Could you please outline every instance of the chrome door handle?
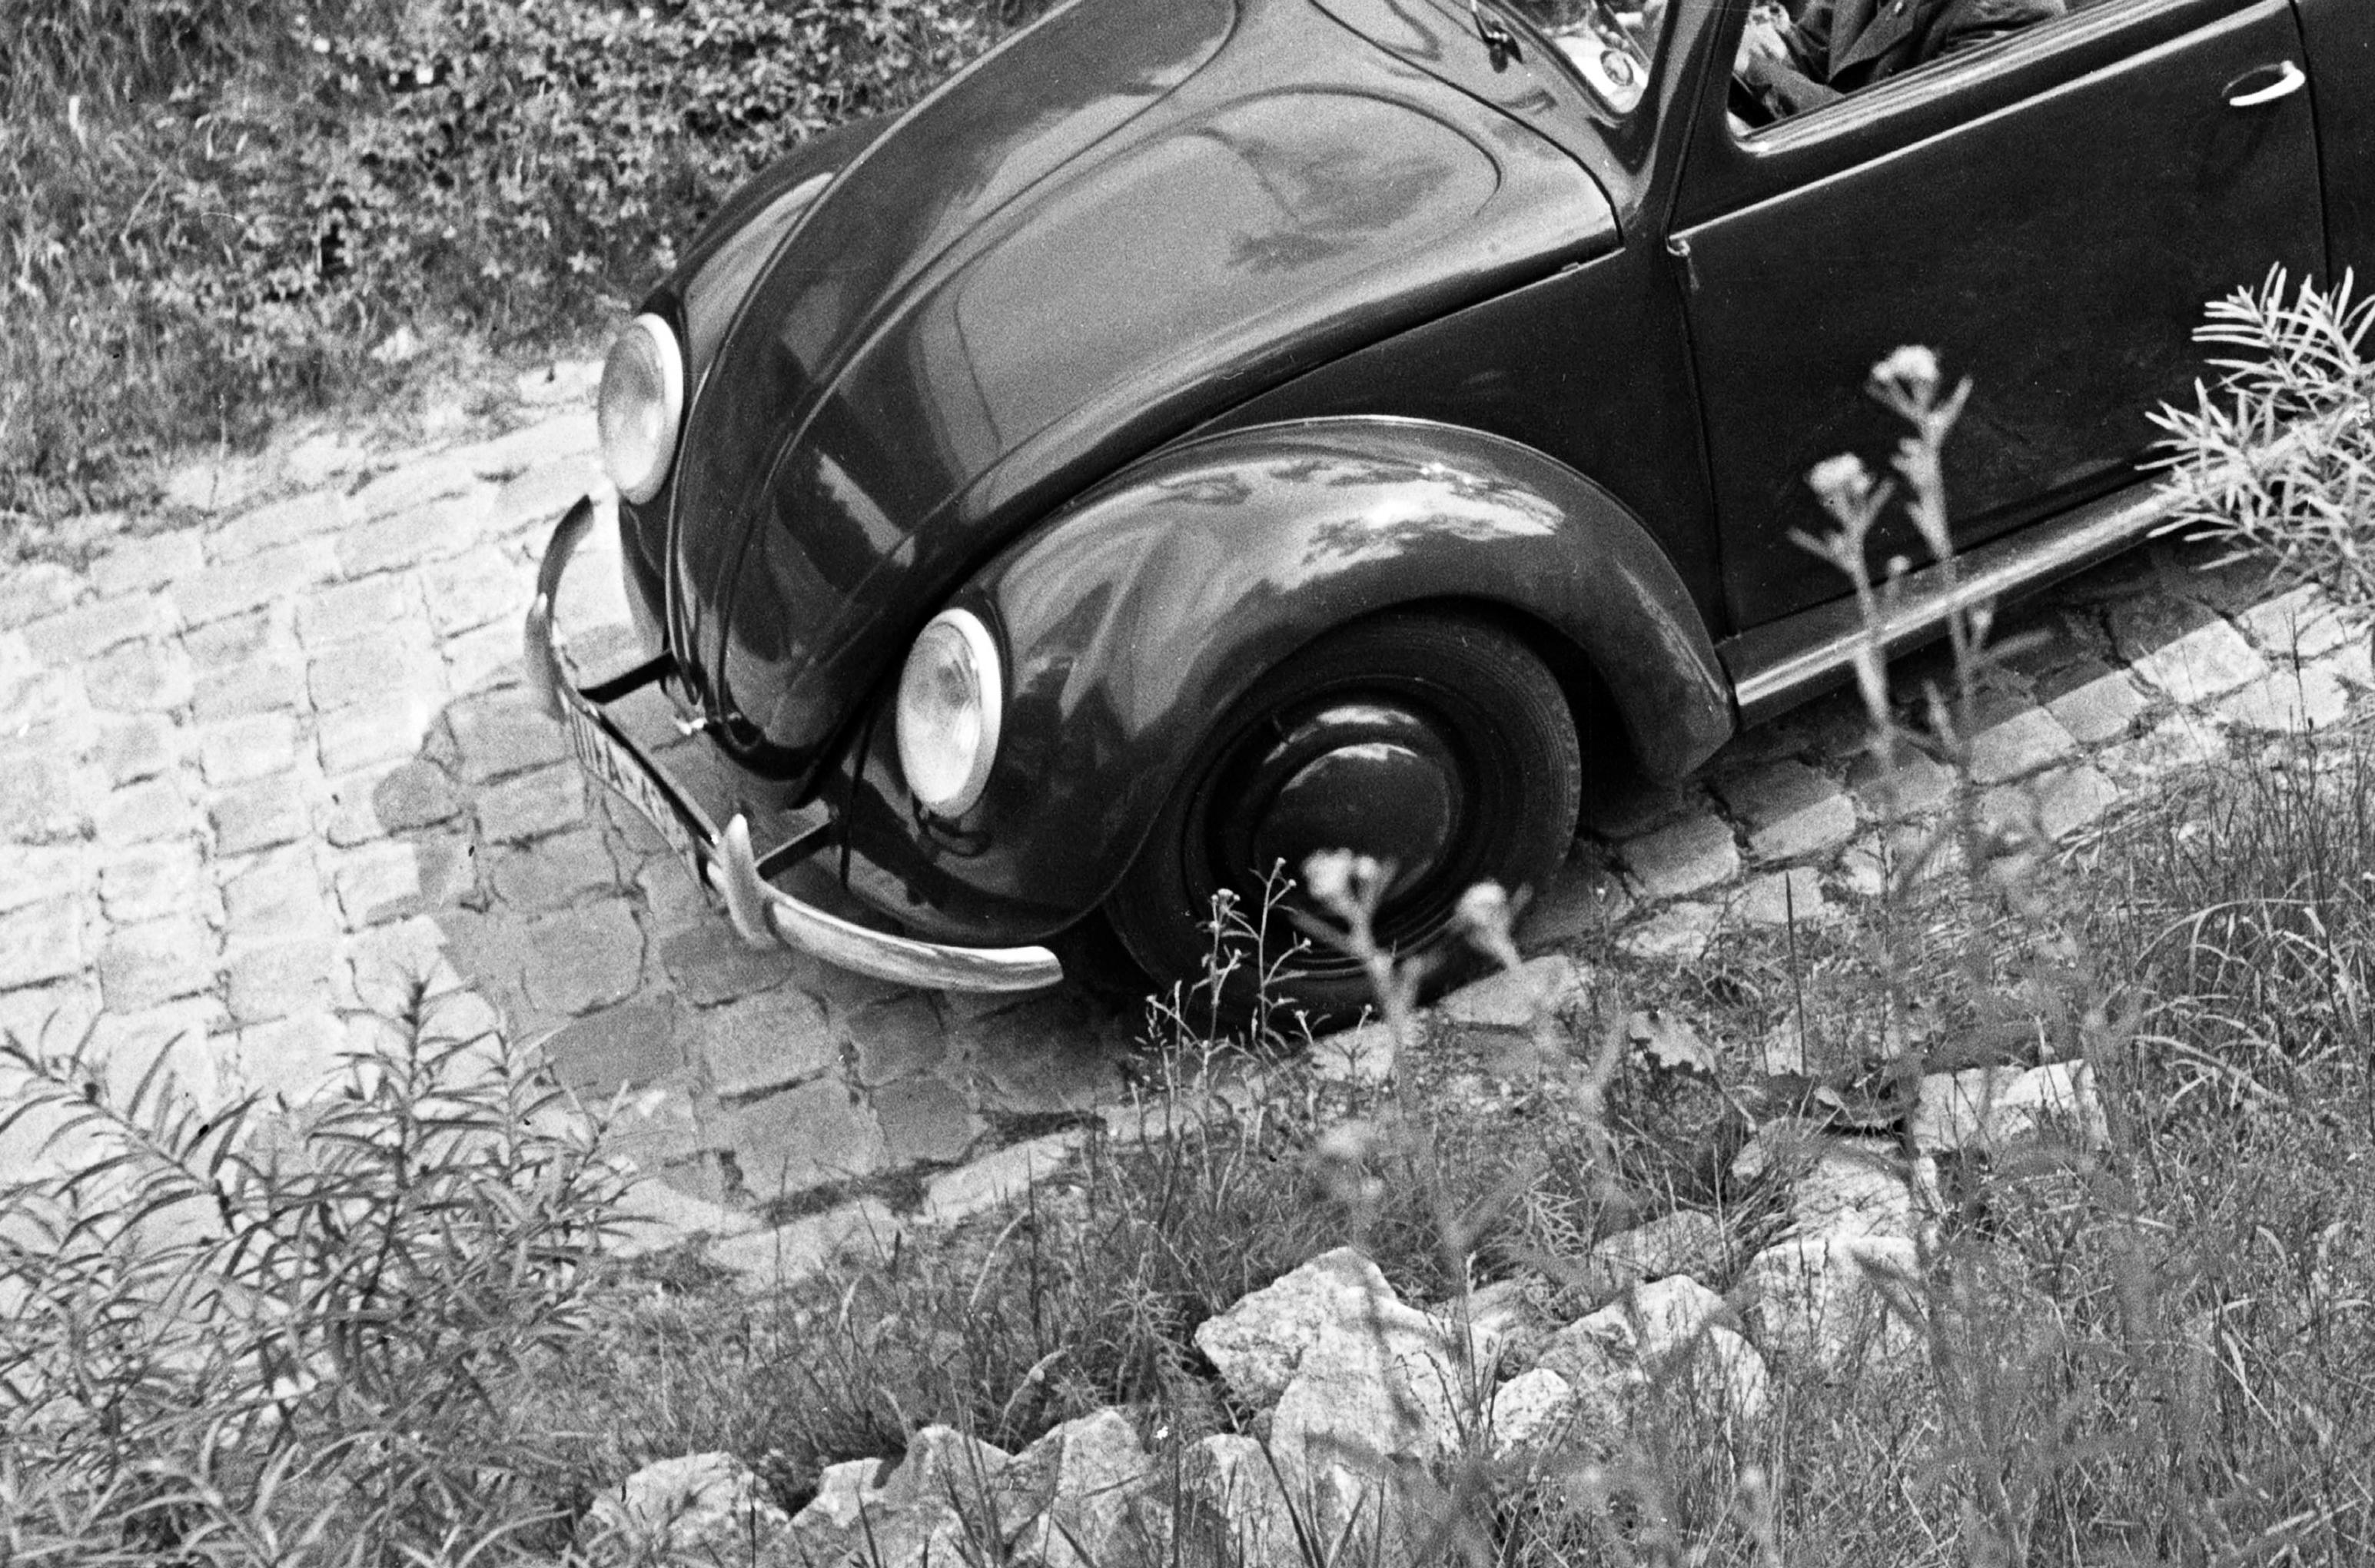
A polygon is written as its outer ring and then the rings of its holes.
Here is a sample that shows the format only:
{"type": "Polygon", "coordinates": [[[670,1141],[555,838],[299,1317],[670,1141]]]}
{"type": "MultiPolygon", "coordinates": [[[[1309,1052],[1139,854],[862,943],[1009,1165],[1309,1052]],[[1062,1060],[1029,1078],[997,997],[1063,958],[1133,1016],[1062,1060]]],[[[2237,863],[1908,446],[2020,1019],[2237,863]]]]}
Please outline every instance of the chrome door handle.
{"type": "Polygon", "coordinates": [[[2287,60],[2279,66],[2263,68],[2239,78],[2227,88],[2227,103],[2231,109],[2243,110],[2258,107],[2287,98],[2307,85],[2307,77],[2297,63],[2287,60]],[[2247,85],[2266,76],[2272,68],[2275,73],[2275,79],[2267,86],[2253,88],[2247,85]]]}

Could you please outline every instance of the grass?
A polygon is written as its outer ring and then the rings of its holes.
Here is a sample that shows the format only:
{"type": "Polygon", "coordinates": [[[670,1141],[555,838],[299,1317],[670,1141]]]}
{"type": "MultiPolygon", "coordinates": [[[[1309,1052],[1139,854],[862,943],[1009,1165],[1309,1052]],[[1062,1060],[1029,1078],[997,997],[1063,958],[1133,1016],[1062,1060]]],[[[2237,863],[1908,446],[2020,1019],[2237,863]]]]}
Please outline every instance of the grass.
{"type": "Polygon", "coordinates": [[[0,562],[47,548],[62,518],[149,501],[165,465],[194,451],[247,447],[299,412],[377,407],[406,388],[484,371],[479,360],[583,349],[672,264],[675,252],[742,177],[808,135],[841,121],[904,107],[1045,0],[660,0],[653,6],[535,0],[45,0],[13,23],[0,82],[0,562]]]}

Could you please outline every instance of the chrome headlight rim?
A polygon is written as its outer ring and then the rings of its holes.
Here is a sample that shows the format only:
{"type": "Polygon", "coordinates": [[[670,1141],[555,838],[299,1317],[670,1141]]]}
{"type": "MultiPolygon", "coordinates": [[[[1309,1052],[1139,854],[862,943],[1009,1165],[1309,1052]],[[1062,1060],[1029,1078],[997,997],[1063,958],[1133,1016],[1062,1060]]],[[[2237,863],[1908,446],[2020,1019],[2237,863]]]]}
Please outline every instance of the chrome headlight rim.
{"type": "Polygon", "coordinates": [[[947,608],[935,615],[917,634],[904,664],[894,704],[894,740],[903,778],[917,803],[936,818],[953,819],[970,809],[982,797],[998,754],[1001,734],[1004,694],[1002,663],[995,637],[980,617],[965,609],[947,608]],[[926,738],[911,731],[911,693],[919,679],[928,677],[935,643],[953,632],[970,678],[976,721],[973,750],[958,784],[935,796],[918,783],[935,772],[934,763],[941,760],[918,755],[926,738]]]}
{"type": "Polygon", "coordinates": [[[647,312],[633,318],[614,342],[606,360],[597,407],[604,467],[621,497],[639,505],[653,500],[664,487],[671,472],[681,427],[685,387],[685,368],[682,350],[673,331],[660,316],[647,312]],[[656,371],[660,427],[640,472],[621,472],[620,442],[612,439],[608,414],[611,407],[612,371],[624,365],[620,355],[640,349],[648,354],[656,371]]]}

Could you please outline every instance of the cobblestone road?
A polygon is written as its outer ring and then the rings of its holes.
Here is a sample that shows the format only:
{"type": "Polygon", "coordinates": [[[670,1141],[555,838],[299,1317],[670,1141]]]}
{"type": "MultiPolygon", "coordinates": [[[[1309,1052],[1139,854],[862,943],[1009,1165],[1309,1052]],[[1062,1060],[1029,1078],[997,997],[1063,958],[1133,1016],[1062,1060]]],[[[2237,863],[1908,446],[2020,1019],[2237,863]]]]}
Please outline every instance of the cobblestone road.
{"type": "MultiPolygon", "coordinates": [[[[309,1096],[414,975],[433,981],[443,1026],[538,1038],[565,1080],[591,1094],[648,1090],[627,1149],[668,1184],[648,1200],[677,1225],[728,1235],[745,1262],[891,1212],[871,1199],[771,1234],[751,1215],[854,1181],[905,1172],[942,1211],[961,1209],[1065,1148],[1049,1117],[1117,1102],[1138,1020],[1071,989],[1014,1003],[909,993],[741,945],[647,829],[584,785],[557,727],[532,710],[520,685],[519,623],[546,531],[562,507],[599,481],[591,416],[564,407],[508,433],[390,458],[316,439],[176,486],[197,521],[118,544],[81,572],[33,567],[0,584],[0,1026],[60,1047],[87,1032],[109,1061],[145,1061],[163,1049],[195,1093],[309,1096]]],[[[2035,634],[1993,686],[1975,769],[1991,812],[2036,808],[2046,831],[2074,832],[2154,776],[2255,732],[2334,724],[2371,684],[2367,633],[2306,592],[2268,597],[2245,572],[2204,572],[2167,547],[2118,560],[2022,612],[2006,631],[2035,634]]],[[[1949,779],[1927,761],[1876,777],[1857,755],[1855,713],[1833,699],[1749,733],[1686,785],[1613,790],[1528,927],[1529,947],[1549,951],[1615,920],[1634,952],[1689,958],[1724,921],[1826,920],[1875,890],[1894,819],[1943,805],[1949,779]]],[[[561,607],[582,646],[624,616],[611,586],[561,607]]],[[[613,584],[615,568],[589,558],[572,583],[613,584]]],[[[24,1135],[0,1152],[0,1174],[30,1159],[24,1135]]]]}

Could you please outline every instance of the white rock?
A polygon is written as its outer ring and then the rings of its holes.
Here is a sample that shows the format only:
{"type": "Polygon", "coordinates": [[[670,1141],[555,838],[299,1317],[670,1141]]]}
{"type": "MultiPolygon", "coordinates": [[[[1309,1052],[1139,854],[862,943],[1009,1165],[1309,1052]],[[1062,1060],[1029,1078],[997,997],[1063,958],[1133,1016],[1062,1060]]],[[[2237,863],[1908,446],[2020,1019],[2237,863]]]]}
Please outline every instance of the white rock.
{"type": "Polygon", "coordinates": [[[1010,1568],[1089,1568],[1132,1559],[1133,1503],[1154,1480],[1153,1465],[1128,1419],[1118,1409],[1107,1409],[1058,1426],[1022,1452],[1002,1472],[998,1484],[998,1517],[1010,1568]]]}
{"type": "Polygon", "coordinates": [[[1814,1149],[1813,1163],[1797,1177],[1790,1193],[1790,1213],[1798,1232],[1837,1237],[1868,1236],[1911,1238],[1917,1234],[1918,1222],[1913,1193],[1899,1171],[1901,1161],[1896,1149],[1883,1139],[1825,1139],[1814,1149]]]}
{"type": "Polygon", "coordinates": [[[1735,1294],[1759,1327],[1758,1341],[1767,1352],[1803,1359],[1833,1373],[1871,1359],[1892,1360],[1908,1350],[1915,1341],[1903,1315],[1886,1308],[1887,1294],[1913,1287],[1920,1268],[1917,1244],[1902,1237],[1813,1235],[1789,1239],[1757,1255],[1745,1270],[1735,1294]]]}
{"type": "Polygon", "coordinates": [[[748,1558],[786,1533],[790,1521],[765,1494],[755,1474],[731,1453],[710,1452],[655,1462],[629,1476],[617,1491],[597,1497],[589,1512],[597,1560],[635,1561],[748,1558]]]}
{"type": "Polygon", "coordinates": [[[825,1473],[819,1495],[790,1522],[798,1550],[821,1562],[859,1562],[883,1568],[913,1568],[980,1560],[994,1552],[998,1534],[995,1488],[1011,1458],[1000,1450],[937,1424],[916,1432],[902,1462],[884,1478],[879,1461],[859,1461],[830,1468],[825,1473]]]}
{"type": "Polygon", "coordinates": [[[1530,960],[1516,969],[1501,971],[1448,994],[1437,1005],[1443,1015],[1456,1025],[1483,1029],[1524,1030],[1551,1018],[1579,996],[1583,985],[1583,973],[1574,960],[1558,954],[1530,960]]]}
{"type": "Polygon", "coordinates": [[[1287,1492],[1261,1444],[1250,1436],[1220,1433],[1207,1438],[1181,1454],[1178,1504],[1174,1529],[1177,1560],[1189,1562],[1229,1562],[1240,1568],[1305,1568],[1287,1492]]]}
{"type": "Polygon", "coordinates": [[[1913,1143],[1924,1151],[1999,1150],[2038,1140],[2052,1131],[2082,1149],[2097,1151],[2109,1144],[2108,1120],[2088,1062],[2065,1060],[2026,1070],[2003,1067],[1931,1075],[1921,1080],[1912,1123],[1913,1143]]]}
{"type": "MultiPolygon", "coordinates": [[[[1235,1397],[1257,1409],[1272,1405],[1286,1390],[1306,1354],[1323,1338],[1347,1336],[1385,1342],[1400,1356],[1448,1354],[1445,1325],[1400,1302],[1374,1263],[1349,1246],[1319,1256],[1197,1327],[1194,1338],[1199,1349],[1215,1364],[1235,1397]]],[[[1479,1346],[1481,1353],[1490,1354],[1494,1342],[1479,1346]]]]}
{"type": "Polygon", "coordinates": [[[1591,1248],[1587,1260],[1604,1268],[1619,1284],[1652,1280],[1674,1275],[1697,1273],[1721,1261],[1728,1246],[1722,1226],[1713,1216],[1696,1210],[1676,1210],[1641,1226],[1604,1238],[1591,1248]]]}
{"type": "Polygon", "coordinates": [[[1547,1367],[1539,1367],[1515,1376],[1495,1392],[1489,1407],[1490,1453],[1495,1463],[1530,1463],[1572,1446],[1586,1411],[1574,1384],[1547,1367]]]}

